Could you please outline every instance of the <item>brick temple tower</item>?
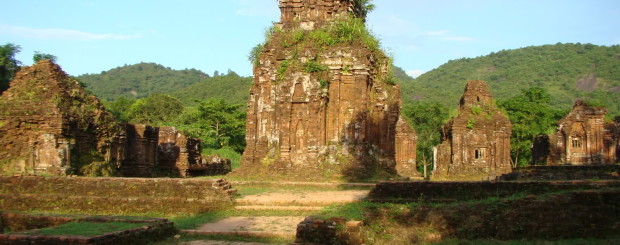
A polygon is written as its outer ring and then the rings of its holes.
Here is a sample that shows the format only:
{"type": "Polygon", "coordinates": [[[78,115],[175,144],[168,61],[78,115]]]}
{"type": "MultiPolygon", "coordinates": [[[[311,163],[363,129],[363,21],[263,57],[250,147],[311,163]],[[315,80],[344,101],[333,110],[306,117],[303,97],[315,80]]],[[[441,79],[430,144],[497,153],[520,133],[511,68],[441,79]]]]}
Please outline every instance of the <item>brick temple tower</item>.
{"type": "Polygon", "coordinates": [[[277,23],[271,36],[261,48],[254,66],[254,81],[251,87],[247,113],[246,132],[246,147],[238,174],[250,176],[260,172],[265,175],[302,180],[333,178],[355,179],[381,175],[385,176],[397,173],[404,176],[418,176],[415,166],[416,139],[414,130],[400,118],[400,96],[399,87],[391,81],[389,59],[377,46],[370,45],[359,38],[344,42],[334,39],[330,30],[340,23],[356,26],[365,31],[362,8],[356,5],[357,1],[350,0],[280,0],[281,22],[277,23]]]}
{"type": "Polygon", "coordinates": [[[494,179],[498,176],[511,171],[510,156],[510,140],[512,125],[510,121],[494,104],[492,96],[484,80],[468,81],[459,105],[458,116],[451,120],[442,128],[442,143],[436,147],[435,160],[435,168],[432,179],[437,180],[479,180],[494,179]]]}

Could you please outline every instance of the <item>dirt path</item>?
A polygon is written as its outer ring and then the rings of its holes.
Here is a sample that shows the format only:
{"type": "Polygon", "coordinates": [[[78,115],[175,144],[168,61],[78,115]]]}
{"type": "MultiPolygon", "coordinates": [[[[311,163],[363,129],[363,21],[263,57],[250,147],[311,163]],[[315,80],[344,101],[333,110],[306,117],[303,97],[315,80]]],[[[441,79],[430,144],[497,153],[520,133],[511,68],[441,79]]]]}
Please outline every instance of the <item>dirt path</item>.
{"type": "MultiPolygon", "coordinates": [[[[369,190],[317,191],[286,191],[268,192],[252,195],[247,195],[236,199],[235,204],[235,209],[242,210],[310,210],[319,212],[323,208],[329,205],[336,204],[343,204],[361,201],[368,195],[369,190]]],[[[193,230],[184,230],[183,233],[192,234],[233,235],[237,235],[261,237],[281,237],[294,239],[297,227],[297,225],[306,218],[302,216],[256,216],[252,217],[244,216],[234,216],[203,225],[193,230]]],[[[217,241],[193,241],[182,244],[197,245],[217,245],[222,244],[245,245],[261,244],[259,243],[248,243],[217,241]]]]}
{"type": "Polygon", "coordinates": [[[223,219],[213,223],[208,223],[201,226],[196,229],[198,231],[208,231],[214,233],[242,233],[267,233],[276,235],[280,234],[285,235],[295,234],[297,225],[306,218],[302,216],[268,216],[252,217],[236,216],[223,219]]]}
{"type": "Polygon", "coordinates": [[[367,190],[344,190],[342,191],[317,191],[311,192],[309,191],[271,192],[254,195],[249,195],[236,199],[236,205],[241,206],[246,205],[250,205],[293,206],[325,206],[333,204],[341,204],[355,202],[363,200],[368,195],[369,191],[367,190]]]}

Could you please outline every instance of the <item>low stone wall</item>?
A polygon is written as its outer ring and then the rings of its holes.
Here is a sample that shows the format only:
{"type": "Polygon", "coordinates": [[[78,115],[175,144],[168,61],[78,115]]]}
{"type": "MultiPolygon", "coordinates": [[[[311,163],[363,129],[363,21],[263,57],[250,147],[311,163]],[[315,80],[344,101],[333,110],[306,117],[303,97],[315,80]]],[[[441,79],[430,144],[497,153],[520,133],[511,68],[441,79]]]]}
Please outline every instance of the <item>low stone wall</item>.
{"type": "MultiPolygon", "coordinates": [[[[416,205],[400,213],[381,209],[372,209],[367,215],[371,220],[364,221],[372,225],[381,225],[385,221],[391,221],[396,227],[384,232],[418,229],[423,232],[419,235],[431,238],[435,241],[448,238],[473,239],[481,239],[490,238],[502,240],[518,240],[522,239],[533,240],[541,239],[546,240],[584,238],[600,238],[617,237],[620,232],[620,190],[614,190],[600,190],[573,191],[537,196],[531,195],[516,199],[508,199],[489,202],[467,202],[439,205],[416,205]]],[[[409,234],[408,240],[413,241],[417,238],[416,234],[409,234]]]]}
{"type": "Polygon", "coordinates": [[[339,218],[321,219],[310,216],[300,223],[297,228],[296,240],[294,244],[342,244],[359,245],[364,244],[364,240],[361,235],[361,225],[364,224],[360,221],[348,221],[343,218],[339,218]]]}
{"type": "Polygon", "coordinates": [[[7,176],[0,176],[0,210],[50,212],[72,212],[79,213],[128,215],[143,214],[161,214],[168,215],[198,213],[217,209],[233,204],[229,194],[234,194],[234,190],[224,180],[194,179],[146,178],[95,178],[73,177],[7,176]]]}
{"type": "Polygon", "coordinates": [[[4,231],[18,232],[26,230],[37,229],[58,225],[70,222],[75,219],[70,217],[64,216],[58,216],[54,215],[50,216],[39,215],[35,215],[20,213],[14,213],[0,212],[0,234],[4,231]]]}
{"type": "Polygon", "coordinates": [[[527,195],[532,194],[536,195],[551,192],[570,190],[620,188],[620,181],[547,181],[545,182],[382,182],[377,184],[371,191],[369,195],[369,200],[377,202],[402,202],[425,201],[437,202],[475,200],[493,197],[509,197],[518,194],[522,194],[527,195]]]}
{"type": "Polygon", "coordinates": [[[1,213],[2,220],[0,228],[10,230],[12,233],[4,234],[0,234],[0,244],[13,244],[17,245],[28,244],[43,244],[47,245],[74,244],[144,244],[169,237],[177,233],[173,223],[166,219],[150,218],[120,218],[109,216],[57,216],[35,215],[16,213],[8,213],[1,213]],[[101,223],[110,222],[145,223],[141,227],[98,235],[89,237],[83,236],[59,235],[55,236],[37,235],[28,234],[27,232],[14,233],[20,231],[38,229],[67,223],[72,221],[93,222],[101,223]]]}
{"type": "Polygon", "coordinates": [[[620,180],[620,165],[587,165],[577,166],[565,165],[563,166],[530,166],[516,169],[512,172],[501,176],[500,180],[512,181],[515,180],[583,180],[587,179],[614,180],[620,180]]]}

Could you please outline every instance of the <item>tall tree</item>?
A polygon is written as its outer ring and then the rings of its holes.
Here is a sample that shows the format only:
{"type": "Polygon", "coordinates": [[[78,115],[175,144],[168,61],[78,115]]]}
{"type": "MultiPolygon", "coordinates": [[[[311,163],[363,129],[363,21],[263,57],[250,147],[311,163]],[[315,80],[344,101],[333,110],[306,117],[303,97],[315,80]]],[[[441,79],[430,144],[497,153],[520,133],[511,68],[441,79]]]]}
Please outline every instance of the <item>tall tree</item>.
{"type": "Polygon", "coordinates": [[[122,122],[128,122],[131,120],[130,115],[131,106],[137,101],[134,99],[130,99],[123,97],[119,97],[117,100],[113,101],[104,101],[104,104],[107,109],[116,117],[116,119],[122,122]]]}
{"type": "Polygon", "coordinates": [[[405,106],[403,111],[405,116],[416,130],[416,134],[418,138],[417,150],[418,162],[420,167],[433,161],[433,147],[440,143],[440,129],[449,116],[448,109],[437,102],[432,102],[414,101],[414,102],[405,106]]]}
{"type": "Polygon", "coordinates": [[[183,112],[183,104],[177,99],[168,95],[162,94],[153,94],[148,97],[140,99],[131,105],[129,109],[129,114],[130,122],[135,123],[141,123],[155,125],[160,125],[172,121],[183,112]]]}
{"type": "Polygon", "coordinates": [[[33,62],[36,63],[42,60],[48,59],[49,60],[53,62],[56,62],[57,58],[55,55],[50,54],[42,53],[36,50],[33,56],[33,62]]]}
{"type": "Polygon", "coordinates": [[[211,99],[200,102],[198,107],[191,110],[187,110],[179,119],[175,124],[183,131],[194,137],[201,139],[204,147],[217,149],[226,147],[231,148],[238,152],[242,152],[245,147],[245,113],[240,110],[243,105],[233,105],[229,104],[222,99],[211,99]]]}
{"type": "Polygon", "coordinates": [[[513,164],[517,166],[525,166],[531,163],[531,149],[534,138],[539,135],[551,133],[557,120],[561,117],[562,113],[551,108],[550,103],[551,99],[549,94],[544,88],[536,87],[532,87],[521,91],[520,95],[498,102],[499,107],[506,110],[512,123],[511,148],[511,155],[513,159],[513,164]]]}
{"type": "Polygon", "coordinates": [[[14,56],[19,53],[21,49],[21,47],[12,43],[8,43],[0,46],[0,93],[8,89],[10,81],[12,80],[15,74],[20,68],[21,64],[14,56]]]}

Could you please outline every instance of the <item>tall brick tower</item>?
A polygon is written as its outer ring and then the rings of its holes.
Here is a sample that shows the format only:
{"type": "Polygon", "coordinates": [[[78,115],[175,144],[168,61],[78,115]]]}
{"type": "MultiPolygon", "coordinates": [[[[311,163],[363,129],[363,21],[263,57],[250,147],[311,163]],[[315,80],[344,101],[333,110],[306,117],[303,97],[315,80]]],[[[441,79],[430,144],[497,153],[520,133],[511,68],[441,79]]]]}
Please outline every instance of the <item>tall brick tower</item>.
{"type": "Polygon", "coordinates": [[[281,22],[276,23],[267,41],[255,49],[254,83],[251,87],[247,113],[246,130],[246,147],[238,174],[249,176],[279,176],[294,180],[335,179],[352,180],[371,177],[400,175],[413,176],[418,174],[415,168],[416,136],[410,126],[400,118],[400,100],[399,87],[393,82],[390,60],[379,48],[378,43],[365,28],[363,6],[358,6],[355,0],[280,0],[281,22]]]}

